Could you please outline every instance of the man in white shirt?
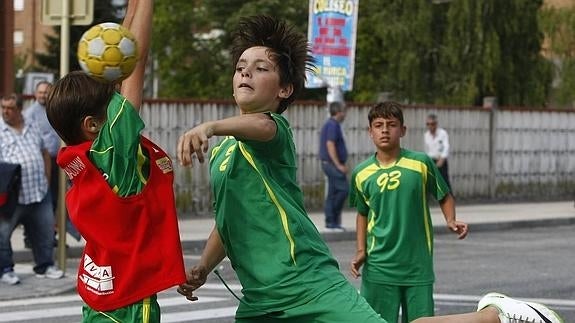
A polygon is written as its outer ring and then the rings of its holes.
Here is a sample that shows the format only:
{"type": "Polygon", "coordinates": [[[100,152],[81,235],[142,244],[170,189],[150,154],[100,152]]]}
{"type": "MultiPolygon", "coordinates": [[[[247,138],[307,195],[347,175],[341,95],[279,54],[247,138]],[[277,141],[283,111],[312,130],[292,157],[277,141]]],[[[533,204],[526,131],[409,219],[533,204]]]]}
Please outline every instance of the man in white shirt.
{"type": "Polygon", "coordinates": [[[426,121],[427,130],[424,135],[425,153],[434,160],[439,170],[445,181],[451,190],[451,187],[448,174],[448,170],[449,142],[448,134],[445,129],[438,127],[438,122],[436,114],[429,114],[426,121]]]}

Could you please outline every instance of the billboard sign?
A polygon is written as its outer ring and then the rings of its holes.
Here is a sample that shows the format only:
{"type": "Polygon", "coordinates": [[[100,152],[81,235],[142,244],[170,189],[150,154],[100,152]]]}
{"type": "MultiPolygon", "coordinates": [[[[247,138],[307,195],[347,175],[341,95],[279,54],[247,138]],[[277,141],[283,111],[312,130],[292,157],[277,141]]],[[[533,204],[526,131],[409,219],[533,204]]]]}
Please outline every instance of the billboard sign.
{"type": "Polygon", "coordinates": [[[315,73],[308,72],[306,86],[308,88],[338,88],[344,91],[352,90],[353,84],[358,6],[359,0],[309,0],[308,39],[316,64],[315,73]]]}

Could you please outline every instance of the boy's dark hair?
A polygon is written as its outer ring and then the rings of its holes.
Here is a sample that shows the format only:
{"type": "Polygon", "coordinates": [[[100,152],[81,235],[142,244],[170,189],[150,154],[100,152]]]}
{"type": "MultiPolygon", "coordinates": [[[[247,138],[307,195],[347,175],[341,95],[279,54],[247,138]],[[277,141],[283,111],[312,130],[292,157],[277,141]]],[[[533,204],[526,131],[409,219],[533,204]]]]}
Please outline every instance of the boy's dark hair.
{"type": "Polygon", "coordinates": [[[278,113],[282,113],[295,99],[303,89],[306,77],[306,70],[311,71],[313,66],[313,58],[310,54],[310,49],[305,35],[297,31],[294,27],[289,25],[284,21],[265,15],[260,15],[241,18],[237,28],[233,35],[233,40],[231,52],[233,60],[234,66],[238,61],[243,52],[247,49],[256,46],[262,46],[270,48],[270,55],[279,67],[280,85],[284,86],[288,84],[293,84],[293,92],[291,96],[282,100],[278,108],[278,113]]]}
{"type": "Polygon", "coordinates": [[[368,114],[368,117],[370,126],[374,119],[379,118],[396,118],[400,121],[400,125],[404,125],[404,119],[402,110],[403,106],[397,102],[391,101],[384,101],[386,102],[379,103],[371,108],[368,114]]]}
{"type": "Polygon", "coordinates": [[[330,115],[331,116],[333,116],[339,112],[344,111],[345,107],[345,104],[342,102],[338,101],[334,101],[329,103],[328,107],[330,115]]]}
{"type": "Polygon", "coordinates": [[[83,72],[79,71],[75,71],[68,74],[61,79],[54,83],[49,92],[46,104],[46,111],[49,122],[64,142],[68,145],[75,145],[87,141],[81,129],[81,124],[85,117],[90,116],[94,117],[100,120],[105,120],[106,116],[107,105],[112,97],[115,90],[115,85],[101,82],[95,80],[83,72]]]}

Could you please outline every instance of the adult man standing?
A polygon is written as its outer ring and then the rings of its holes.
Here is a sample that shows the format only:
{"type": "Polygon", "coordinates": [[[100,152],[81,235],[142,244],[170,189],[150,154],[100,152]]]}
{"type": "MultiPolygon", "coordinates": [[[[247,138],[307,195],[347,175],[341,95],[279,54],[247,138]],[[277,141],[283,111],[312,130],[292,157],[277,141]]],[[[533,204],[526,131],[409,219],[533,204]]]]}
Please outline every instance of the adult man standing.
{"type": "Polygon", "coordinates": [[[449,188],[451,189],[448,172],[449,140],[447,131],[445,129],[438,127],[438,117],[434,114],[429,114],[426,121],[427,130],[424,135],[425,151],[429,157],[431,157],[434,161],[449,188]]]}
{"type": "Polygon", "coordinates": [[[23,224],[31,243],[35,262],[34,271],[38,277],[59,279],[65,274],[54,265],[53,254],[53,238],[54,218],[48,184],[50,173],[50,160],[48,152],[44,147],[42,136],[34,124],[25,121],[22,112],[22,99],[15,94],[2,97],[1,102],[3,123],[0,127],[0,161],[21,165],[21,187],[16,208],[12,215],[0,217],[0,281],[12,285],[19,283],[19,278],[14,272],[13,253],[11,243],[11,236],[14,229],[19,223],[23,224]]]}
{"type": "Polygon", "coordinates": [[[345,230],[341,224],[341,215],[343,207],[349,191],[349,184],[347,178],[348,168],[346,165],[347,155],[347,151],[341,127],[341,123],[345,118],[346,112],[344,103],[339,101],[329,102],[329,108],[330,118],[326,121],[321,130],[319,156],[321,160],[322,169],[327,177],[327,185],[328,187],[324,206],[325,220],[325,224],[326,228],[336,230],[345,230]]]}
{"type": "Polygon", "coordinates": [[[53,210],[56,210],[58,198],[58,189],[59,185],[58,171],[58,167],[56,163],[56,158],[60,145],[60,138],[47,119],[45,106],[47,97],[51,84],[46,81],[41,81],[36,85],[35,96],[35,102],[27,108],[23,110],[23,115],[26,120],[31,123],[35,123],[40,132],[51,159],[51,174],[49,186],[52,198],[52,202],[53,210]]]}

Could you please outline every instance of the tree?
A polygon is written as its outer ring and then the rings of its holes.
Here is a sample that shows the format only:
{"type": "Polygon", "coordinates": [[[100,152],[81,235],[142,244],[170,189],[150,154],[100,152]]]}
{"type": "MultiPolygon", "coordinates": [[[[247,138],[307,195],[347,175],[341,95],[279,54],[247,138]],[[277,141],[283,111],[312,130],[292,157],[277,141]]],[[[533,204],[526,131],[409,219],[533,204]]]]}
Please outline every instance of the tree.
{"type": "MultiPolygon", "coordinates": [[[[381,91],[391,92],[394,99],[408,103],[449,104],[469,105],[480,104],[484,96],[496,96],[501,105],[540,106],[547,104],[551,83],[551,63],[541,55],[542,34],[538,16],[543,0],[458,0],[436,4],[429,0],[360,0],[356,52],[354,90],[346,95],[346,99],[361,102],[373,102],[381,91]]],[[[231,99],[230,78],[233,68],[229,59],[230,36],[240,17],[258,14],[268,14],[285,19],[307,34],[308,1],[294,0],[261,0],[247,1],[225,0],[195,1],[185,0],[157,0],[153,41],[153,50],[158,66],[157,71],[160,81],[160,97],[188,97],[218,99],[231,99]]],[[[325,99],[325,89],[305,90],[303,98],[325,99]]]]}
{"type": "Polygon", "coordinates": [[[548,38],[545,49],[548,56],[555,63],[554,68],[556,84],[552,98],[558,106],[566,106],[573,107],[575,103],[575,8],[558,8],[548,7],[541,11],[541,20],[542,28],[548,38]]]}
{"type": "Polygon", "coordinates": [[[549,92],[550,76],[550,65],[540,54],[542,35],[538,22],[538,12],[542,4],[541,0],[511,0],[507,1],[489,0],[482,1],[460,0],[436,4],[428,0],[393,0],[382,2],[375,0],[360,0],[355,85],[353,99],[360,101],[374,100],[379,91],[391,92],[394,99],[414,103],[434,103],[470,105],[479,104],[484,96],[496,96],[502,105],[544,105],[549,92]]]}
{"type": "Polygon", "coordinates": [[[267,14],[285,19],[300,28],[302,32],[307,33],[307,2],[299,0],[262,0],[254,1],[212,0],[208,1],[194,0],[191,5],[189,0],[156,1],[154,20],[153,39],[153,48],[160,84],[159,97],[189,97],[209,99],[231,99],[231,76],[234,70],[229,56],[229,49],[231,45],[231,34],[240,17],[261,14],[267,14]]]}
{"type": "Polygon", "coordinates": [[[354,91],[350,95],[353,100],[367,102],[375,100],[378,93],[383,91],[392,92],[393,98],[404,101],[415,102],[428,102],[433,99],[433,94],[429,91],[433,65],[434,54],[437,46],[433,37],[431,4],[428,0],[384,1],[371,0],[361,0],[359,4],[354,91]]]}
{"type": "Polygon", "coordinates": [[[496,96],[501,105],[544,106],[549,93],[551,78],[550,64],[541,55],[542,34],[538,22],[538,13],[542,4],[542,0],[514,0],[508,1],[488,0],[482,1],[462,0],[450,2],[447,14],[447,26],[446,39],[441,52],[442,59],[438,69],[442,74],[439,79],[446,89],[437,100],[444,103],[461,104],[480,104],[483,96],[496,96]]]}
{"type": "MultiPolygon", "coordinates": [[[[80,69],[76,55],[77,49],[77,45],[84,32],[94,25],[104,22],[120,22],[122,17],[122,11],[126,5],[114,5],[111,0],[99,0],[94,2],[94,18],[91,26],[78,26],[74,25],[70,27],[70,44],[69,59],[70,65],[69,67],[71,71],[80,69]]],[[[61,30],[60,26],[54,26],[54,35],[45,35],[46,41],[47,53],[38,53],[34,55],[39,65],[31,69],[59,74],[60,65],[60,38],[61,30]]]]}

